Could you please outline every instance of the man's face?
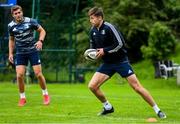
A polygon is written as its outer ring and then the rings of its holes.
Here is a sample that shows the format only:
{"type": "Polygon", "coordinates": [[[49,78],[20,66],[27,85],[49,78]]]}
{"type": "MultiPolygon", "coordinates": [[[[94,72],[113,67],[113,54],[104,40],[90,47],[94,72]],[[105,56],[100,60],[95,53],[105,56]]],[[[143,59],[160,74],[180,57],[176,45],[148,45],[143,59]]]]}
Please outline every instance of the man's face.
{"type": "Polygon", "coordinates": [[[102,19],[102,17],[101,16],[97,16],[91,15],[90,17],[90,21],[91,25],[95,27],[99,27],[101,23],[102,19]]]}
{"type": "Polygon", "coordinates": [[[15,10],[12,14],[12,15],[15,20],[15,21],[20,22],[23,20],[23,12],[19,9],[15,10]]]}

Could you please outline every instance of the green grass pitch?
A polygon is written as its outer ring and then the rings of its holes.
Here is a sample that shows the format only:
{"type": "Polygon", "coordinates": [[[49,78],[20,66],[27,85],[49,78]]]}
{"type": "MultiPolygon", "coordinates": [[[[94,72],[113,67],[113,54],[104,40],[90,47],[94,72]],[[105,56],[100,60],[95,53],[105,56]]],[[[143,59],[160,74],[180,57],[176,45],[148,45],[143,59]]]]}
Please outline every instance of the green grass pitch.
{"type": "Polygon", "coordinates": [[[157,118],[152,108],[137,94],[131,89],[125,80],[118,78],[115,74],[115,76],[104,85],[103,85],[102,89],[105,93],[108,99],[113,105],[115,109],[115,113],[105,116],[100,117],[96,114],[102,109],[102,105],[88,89],[87,87],[87,83],[83,84],[48,84],[48,88],[51,99],[51,104],[48,106],[44,106],[42,103],[42,96],[41,91],[39,85],[35,84],[26,85],[26,90],[27,104],[23,107],[18,107],[17,104],[19,97],[17,86],[16,84],[8,83],[0,83],[0,123],[76,123],[80,124],[81,123],[98,124],[105,123],[109,124],[114,123],[128,124],[131,123],[135,124],[142,123],[147,123],[146,119],[150,117],[154,117],[158,119],[158,121],[157,123],[176,124],[180,124],[180,90],[174,83],[175,79],[174,78],[166,80],[161,79],[147,80],[143,79],[142,81],[144,86],[148,89],[158,104],[161,109],[167,114],[167,119],[161,120],[157,118]]]}

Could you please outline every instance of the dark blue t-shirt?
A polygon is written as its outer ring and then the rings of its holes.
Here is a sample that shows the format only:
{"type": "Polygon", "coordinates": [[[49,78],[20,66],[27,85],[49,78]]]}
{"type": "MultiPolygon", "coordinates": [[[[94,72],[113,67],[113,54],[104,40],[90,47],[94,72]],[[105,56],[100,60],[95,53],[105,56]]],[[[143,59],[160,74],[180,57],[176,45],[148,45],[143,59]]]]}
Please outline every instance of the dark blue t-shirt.
{"type": "Polygon", "coordinates": [[[35,39],[33,35],[34,30],[37,30],[39,27],[40,26],[35,19],[27,18],[29,17],[24,17],[24,21],[20,23],[16,23],[14,20],[9,23],[8,26],[9,35],[14,37],[15,38],[15,42],[16,54],[25,54],[30,53],[38,50],[35,47],[36,40],[35,39]]]}

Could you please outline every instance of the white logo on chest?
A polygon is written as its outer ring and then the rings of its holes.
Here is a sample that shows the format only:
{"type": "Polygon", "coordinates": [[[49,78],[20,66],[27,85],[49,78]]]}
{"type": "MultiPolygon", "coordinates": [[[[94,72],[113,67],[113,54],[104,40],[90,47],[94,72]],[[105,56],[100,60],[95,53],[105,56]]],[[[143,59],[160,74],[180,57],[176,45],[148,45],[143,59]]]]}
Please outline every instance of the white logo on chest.
{"type": "Polygon", "coordinates": [[[105,35],[105,30],[102,30],[101,33],[103,35],[105,35]]]}
{"type": "Polygon", "coordinates": [[[13,32],[17,30],[16,28],[13,28],[12,32],[13,30],[13,32]]]}
{"type": "Polygon", "coordinates": [[[28,24],[24,24],[24,29],[28,29],[29,27],[29,25],[28,24]]]}

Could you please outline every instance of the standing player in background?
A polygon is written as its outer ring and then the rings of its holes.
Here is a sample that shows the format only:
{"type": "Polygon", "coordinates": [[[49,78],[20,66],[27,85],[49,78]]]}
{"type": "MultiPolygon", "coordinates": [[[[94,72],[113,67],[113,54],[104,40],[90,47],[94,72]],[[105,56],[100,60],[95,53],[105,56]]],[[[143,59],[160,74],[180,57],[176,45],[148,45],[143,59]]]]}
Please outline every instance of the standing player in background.
{"type": "Polygon", "coordinates": [[[88,13],[92,27],[90,31],[90,47],[98,50],[97,54],[97,58],[102,58],[103,62],[103,63],[97,70],[90,81],[88,86],[89,88],[94,94],[102,103],[103,104],[103,108],[102,112],[99,113],[99,115],[106,115],[106,114],[114,112],[114,109],[103,93],[100,89],[100,86],[107,80],[115,73],[119,73],[122,77],[126,78],[129,84],[137,93],[141,95],[144,100],[152,107],[159,118],[166,118],[166,116],[159,108],[148,91],[142,86],[134,73],[134,72],[128,60],[127,53],[125,47],[125,43],[123,38],[120,32],[110,23],[106,22],[103,19],[104,15],[102,9],[97,7],[94,7],[90,9],[88,13]]]}
{"type": "Polygon", "coordinates": [[[18,85],[20,94],[20,99],[18,105],[19,106],[24,106],[26,102],[25,91],[24,78],[27,64],[28,65],[29,60],[33,69],[35,74],[38,79],[41,89],[42,87],[42,92],[44,99],[43,103],[47,106],[50,102],[50,98],[47,91],[46,82],[44,77],[42,73],[41,61],[40,60],[39,51],[40,49],[41,51],[44,40],[46,33],[42,26],[40,25],[33,19],[26,17],[23,16],[23,11],[21,7],[22,6],[16,5],[11,8],[11,12],[13,19],[8,25],[9,37],[9,60],[10,62],[15,64],[16,68],[16,72],[17,80],[18,85]],[[34,30],[35,30],[39,33],[39,37],[38,41],[36,41],[33,35],[34,30]],[[14,61],[13,52],[16,47],[16,58],[14,61]]]}

